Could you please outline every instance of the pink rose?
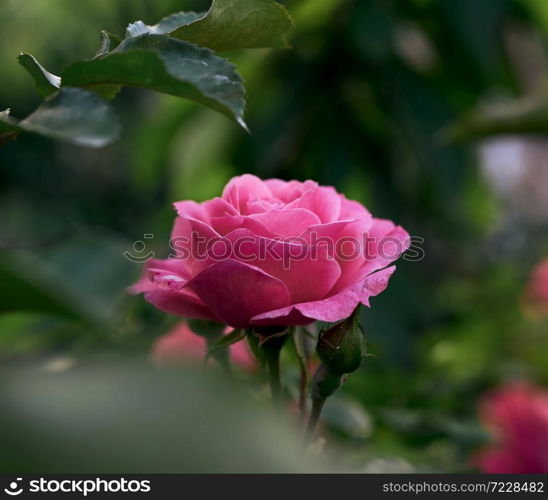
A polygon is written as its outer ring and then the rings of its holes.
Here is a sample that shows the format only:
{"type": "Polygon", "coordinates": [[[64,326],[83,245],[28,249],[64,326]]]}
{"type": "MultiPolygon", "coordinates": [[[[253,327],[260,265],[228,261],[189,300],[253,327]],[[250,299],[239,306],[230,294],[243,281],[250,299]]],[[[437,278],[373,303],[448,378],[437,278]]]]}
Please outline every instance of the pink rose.
{"type": "Polygon", "coordinates": [[[528,310],[541,313],[548,312],[548,258],[546,258],[535,267],[531,273],[525,292],[525,305],[528,310]]]}
{"type": "Polygon", "coordinates": [[[173,229],[171,243],[174,254],[166,260],[150,260],[146,265],[142,279],[129,290],[133,293],[144,293],[145,299],[162,311],[186,317],[214,320],[239,328],[255,325],[304,325],[316,320],[334,322],[348,317],[359,303],[369,305],[369,298],[383,292],[396,266],[385,267],[399,257],[409,246],[409,237],[406,231],[387,220],[373,218],[362,204],[347,199],[333,188],[320,186],[314,181],[284,181],[277,179],[262,180],[252,175],[248,174],[231,179],[220,197],[201,203],[182,201],[174,204],[178,214],[173,229]]]}
{"type": "MultiPolygon", "coordinates": [[[[185,322],[181,322],[166,334],[156,340],[152,350],[152,357],[154,361],[160,364],[178,364],[186,362],[192,362],[203,363],[207,353],[207,344],[204,338],[193,333],[189,327],[185,322]]],[[[233,363],[246,371],[254,371],[257,367],[256,361],[245,342],[238,342],[229,346],[230,352],[230,358],[233,363]]],[[[226,328],[225,334],[231,332],[232,328],[226,328]]]]}
{"type": "Polygon", "coordinates": [[[492,432],[495,439],[494,444],[486,448],[477,456],[475,461],[481,470],[486,473],[548,473],[548,392],[524,383],[514,383],[502,387],[485,397],[480,406],[480,418],[492,432]]]}

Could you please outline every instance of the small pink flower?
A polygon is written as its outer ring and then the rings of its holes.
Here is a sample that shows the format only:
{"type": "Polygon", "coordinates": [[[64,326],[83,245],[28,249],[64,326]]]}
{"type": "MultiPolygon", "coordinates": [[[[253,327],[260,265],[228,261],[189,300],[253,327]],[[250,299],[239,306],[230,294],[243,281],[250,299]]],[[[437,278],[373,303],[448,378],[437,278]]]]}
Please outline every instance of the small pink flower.
{"type": "MultiPolygon", "coordinates": [[[[154,361],[160,364],[178,364],[186,362],[195,363],[203,363],[205,359],[207,351],[206,340],[202,337],[194,334],[185,322],[181,322],[166,334],[156,340],[152,349],[152,357],[154,361]]],[[[254,371],[257,366],[255,359],[249,350],[246,342],[240,341],[229,346],[231,361],[245,371],[254,371]]],[[[226,328],[224,334],[232,332],[232,328],[226,328]]]]}
{"type": "Polygon", "coordinates": [[[145,299],[162,311],[186,317],[215,320],[239,329],[255,325],[304,325],[316,320],[334,322],[348,317],[359,303],[369,305],[369,298],[385,290],[395,266],[386,267],[408,248],[410,241],[408,233],[390,221],[374,218],[362,204],[347,199],[332,187],[319,186],[316,182],[308,180],[304,182],[271,179],[263,181],[252,175],[248,174],[231,179],[220,197],[205,202],[183,201],[175,203],[177,214],[172,234],[171,246],[175,253],[166,260],[151,260],[146,265],[142,279],[130,289],[130,293],[144,293],[145,299]]]}
{"type": "Polygon", "coordinates": [[[481,403],[479,409],[480,420],[493,432],[494,443],[479,453],[475,460],[481,471],[487,473],[548,473],[548,392],[537,387],[523,383],[513,383],[502,387],[486,396],[481,403]]]}
{"type": "Polygon", "coordinates": [[[532,271],[525,291],[524,297],[526,308],[535,312],[548,313],[548,258],[544,258],[532,271]]]}

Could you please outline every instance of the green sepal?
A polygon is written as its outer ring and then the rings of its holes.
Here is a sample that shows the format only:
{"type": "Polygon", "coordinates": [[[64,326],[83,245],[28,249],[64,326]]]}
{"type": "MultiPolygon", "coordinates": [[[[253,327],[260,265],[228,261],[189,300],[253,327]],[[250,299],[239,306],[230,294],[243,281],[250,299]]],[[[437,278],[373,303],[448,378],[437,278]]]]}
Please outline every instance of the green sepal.
{"type": "Polygon", "coordinates": [[[250,349],[252,353],[261,366],[264,367],[266,363],[265,357],[260,347],[260,336],[251,328],[246,330],[246,339],[248,343],[250,349]]]}
{"type": "Polygon", "coordinates": [[[224,324],[218,322],[206,320],[196,319],[188,319],[187,322],[189,326],[193,333],[199,336],[210,339],[216,339],[220,338],[223,334],[224,329],[226,328],[224,324]]]}
{"type": "Polygon", "coordinates": [[[337,391],[341,387],[344,380],[344,375],[331,372],[325,364],[321,364],[315,372],[312,383],[311,396],[312,400],[325,400],[337,391]]]}
{"type": "Polygon", "coordinates": [[[233,344],[245,338],[245,330],[238,329],[226,335],[222,335],[221,337],[216,340],[212,342],[209,348],[209,353],[211,353],[218,349],[228,347],[233,344]]]}

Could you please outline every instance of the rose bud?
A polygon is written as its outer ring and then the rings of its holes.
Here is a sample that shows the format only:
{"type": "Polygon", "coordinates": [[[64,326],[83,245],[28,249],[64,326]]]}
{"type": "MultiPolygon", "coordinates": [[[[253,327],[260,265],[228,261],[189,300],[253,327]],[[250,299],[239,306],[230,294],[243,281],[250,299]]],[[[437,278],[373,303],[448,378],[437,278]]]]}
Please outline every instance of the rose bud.
{"type": "Polygon", "coordinates": [[[314,375],[312,382],[311,396],[312,400],[325,400],[337,391],[342,385],[344,381],[344,377],[343,375],[331,372],[323,363],[317,369],[314,375]]]}
{"type": "Polygon", "coordinates": [[[316,350],[322,363],[317,369],[314,375],[311,388],[312,410],[305,434],[305,442],[307,443],[311,440],[322,409],[327,399],[339,389],[345,380],[346,375],[358,369],[365,354],[365,340],[359,322],[359,306],[347,319],[324,330],[320,334],[316,350]]]}
{"type": "Polygon", "coordinates": [[[350,317],[320,333],[317,348],[317,352],[320,359],[330,373],[340,375],[350,373],[358,369],[365,354],[366,347],[363,332],[359,323],[358,314],[357,310],[350,317]]]}

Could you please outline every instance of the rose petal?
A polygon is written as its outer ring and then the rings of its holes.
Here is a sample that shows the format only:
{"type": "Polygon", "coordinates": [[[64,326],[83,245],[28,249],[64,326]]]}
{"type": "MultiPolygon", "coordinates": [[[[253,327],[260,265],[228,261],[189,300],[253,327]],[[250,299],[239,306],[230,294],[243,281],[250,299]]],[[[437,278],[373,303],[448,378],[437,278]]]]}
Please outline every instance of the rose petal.
{"type": "Polygon", "coordinates": [[[188,271],[180,260],[172,259],[167,259],[163,260],[157,259],[150,259],[144,265],[141,277],[138,282],[127,288],[128,293],[133,295],[157,289],[157,285],[151,279],[151,270],[155,270],[156,274],[163,271],[167,275],[175,275],[179,279],[186,282],[190,277],[188,271]]]}
{"type": "Polygon", "coordinates": [[[248,230],[239,229],[227,235],[234,251],[232,257],[237,260],[258,267],[268,274],[281,280],[286,286],[289,292],[292,303],[306,302],[323,298],[328,294],[341,275],[341,270],[339,264],[328,252],[328,248],[321,246],[313,248],[303,242],[294,242],[261,237],[248,230]]]}
{"type": "Polygon", "coordinates": [[[143,295],[146,300],[157,308],[167,313],[190,318],[215,320],[215,318],[210,312],[207,307],[202,304],[200,300],[195,298],[194,293],[190,290],[184,290],[175,292],[168,290],[157,289],[152,291],[147,292],[143,295]]]}
{"type": "Polygon", "coordinates": [[[344,219],[353,218],[358,219],[366,219],[371,217],[370,213],[362,204],[358,202],[353,200],[349,200],[343,195],[341,195],[341,200],[340,198],[341,206],[339,218],[344,219]]]}
{"type": "Polygon", "coordinates": [[[210,219],[216,217],[220,217],[228,215],[237,215],[238,213],[236,209],[232,205],[222,198],[217,197],[213,199],[204,202],[203,206],[205,211],[210,219]]]}
{"type": "Polygon", "coordinates": [[[331,293],[336,293],[357,279],[359,269],[366,263],[366,255],[365,246],[367,239],[368,230],[371,224],[371,217],[364,220],[358,220],[354,219],[313,226],[301,236],[312,245],[323,246],[328,249],[330,254],[336,259],[341,269],[341,276],[331,293]]]}
{"type": "Polygon", "coordinates": [[[341,277],[333,288],[332,293],[337,293],[352,285],[356,280],[356,276],[360,276],[367,275],[385,267],[400,257],[408,248],[410,244],[410,239],[408,233],[399,226],[395,226],[391,222],[377,219],[373,219],[373,225],[367,233],[366,247],[362,249],[366,258],[364,262],[359,259],[340,262],[342,273],[341,277]]]}
{"type": "Polygon", "coordinates": [[[309,180],[302,182],[294,180],[290,181],[283,181],[279,179],[269,179],[264,181],[264,183],[269,189],[273,196],[280,201],[285,203],[289,203],[301,196],[304,192],[315,190],[318,186],[317,182],[309,180]]]}
{"type": "Polygon", "coordinates": [[[282,200],[283,193],[287,191],[288,182],[280,179],[274,178],[270,178],[272,179],[267,179],[263,181],[269,190],[272,196],[278,199],[278,200],[282,200]]]}
{"type": "Polygon", "coordinates": [[[235,328],[248,327],[250,318],[262,312],[287,306],[290,302],[289,293],[283,282],[269,275],[260,269],[234,260],[230,259],[215,264],[202,272],[192,279],[187,286],[196,292],[210,311],[214,314],[217,319],[235,328]]]}
{"type": "Polygon", "coordinates": [[[186,200],[173,203],[178,215],[185,219],[190,218],[198,220],[208,224],[209,221],[209,217],[204,206],[196,202],[190,200],[186,200]]]}
{"type": "Polygon", "coordinates": [[[303,193],[301,197],[286,205],[286,209],[301,208],[307,209],[317,215],[322,223],[326,223],[335,221],[339,218],[341,207],[341,200],[342,196],[337,193],[333,187],[318,187],[315,189],[303,193]]]}
{"type": "Polygon", "coordinates": [[[128,292],[132,294],[144,293],[144,298],[162,311],[173,314],[204,319],[213,319],[201,300],[192,290],[184,287],[190,277],[187,270],[179,260],[173,259],[160,260],[152,259],[145,264],[141,279],[134,285],[128,288],[128,292]]]}
{"type": "Polygon", "coordinates": [[[284,210],[272,210],[263,213],[250,215],[250,217],[260,222],[270,231],[276,235],[286,237],[299,236],[311,226],[315,225],[320,223],[319,217],[307,209],[299,208],[284,210]]]}
{"type": "Polygon", "coordinates": [[[225,216],[212,218],[212,226],[220,235],[225,235],[235,230],[242,228],[248,229],[254,232],[255,234],[263,236],[273,236],[272,234],[263,223],[258,220],[248,216],[238,215],[227,215],[225,216]]]}
{"type": "Polygon", "coordinates": [[[395,265],[367,276],[353,286],[346,289],[331,297],[317,301],[297,304],[255,315],[251,320],[252,324],[261,325],[270,325],[274,324],[283,325],[292,323],[296,310],[305,318],[330,322],[335,322],[349,317],[359,303],[369,306],[369,298],[378,294],[386,288],[389,278],[395,270],[395,265]]]}
{"type": "MultiPolygon", "coordinates": [[[[340,263],[347,254],[346,243],[351,243],[353,247],[362,248],[367,239],[368,230],[371,220],[352,220],[344,220],[312,226],[305,231],[301,236],[306,242],[312,245],[320,245],[328,247],[332,255],[334,255],[340,263]]],[[[363,257],[365,258],[365,252],[362,252],[363,257]]]]}
{"type": "Polygon", "coordinates": [[[242,214],[246,214],[246,203],[250,200],[272,197],[271,192],[261,179],[251,174],[244,174],[244,175],[231,179],[224,189],[222,194],[222,198],[229,203],[242,214]]]}
{"type": "Polygon", "coordinates": [[[290,325],[304,326],[312,323],[316,320],[304,315],[294,306],[289,306],[272,312],[270,316],[270,312],[255,316],[251,320],[251,324],[257,326],[292,326],[290,325]]]}
{"type": "Polygon", "coordinates": [[[172,250],[173,256],[178,258],[186,267],[191,275],[195,275],[208,266],[209,257],[208,253],[212,246],[218,241],[222,240],[222,236],[218,233],[208,224],[196,219],[178,217],[175,222],[170,242],[170,246],[172,250]]]}
{"type": "Polygon", "coordinates": [[[368,232],[367,252],[366,256],[368,261],[368,265],[372,265],[371,270],[383,267],[397,259],[409,248],[410,242],[409,234],[400,226],[396,226],[390,221],[377,219],[373,219],[373,224],[368,232]]]}

